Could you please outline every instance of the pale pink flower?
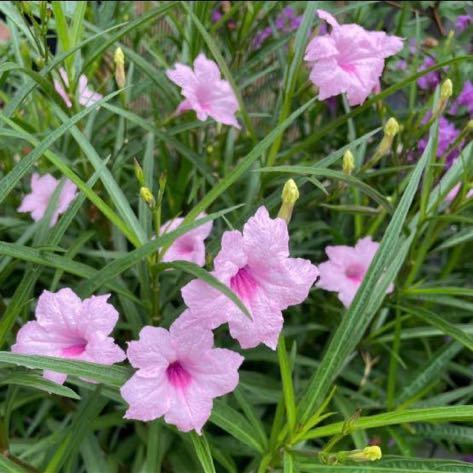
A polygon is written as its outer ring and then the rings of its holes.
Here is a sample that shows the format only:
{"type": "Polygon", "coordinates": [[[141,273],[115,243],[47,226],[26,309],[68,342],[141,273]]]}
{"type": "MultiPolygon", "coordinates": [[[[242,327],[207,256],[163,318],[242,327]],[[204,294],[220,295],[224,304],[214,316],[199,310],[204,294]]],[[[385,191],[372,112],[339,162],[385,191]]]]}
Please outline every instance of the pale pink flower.
{"type": "MultiPolygon", "coordinates": [[[[329,260],[319,265],[320,278],[316,286],[327,291],[337,292],[339,300],[347,307],[351,304],[362,282],[372,260],[379,246],[378,242],[373,242],[371,237],[365,237],[356,243],[355,247],[351,247],[343,245],[337,246],[327,246],[325,250],[329,260]]],[[[394,289],[392,283],[386,292],[389,293],[394,289]]]]}
{"type": "Polygon", "coordinates": [[[317,10],[319,17],[331,25],[332,29],[330,34],[315,37],[310,42],[307,47],[304,59],[309,62],[312,68],[310,76],[311,81],[319,88],[319,99],[323,100],[346,92],[350,106],[362,104],[378,85],[383,71],[385,58],[394,55],[402,49],[403,43],[401,38],[387,35],[383,32],[377,32],[368,31],[356,24],[340,25],[332,15],[323,10],[317,10]]]}
{"type": "MultiPolygon", "coordinates": [[[[43,218],[56,188],[59,184],[59,181],[49,174],[41,176],[37,173],[33,173],[30,184],[31,186],[31,192],[24,197],[20,206],[17,210],[20,212],[29,212],[34,221],[38,221],[43,218]]],[[[64,213],[67,209],[72,201],[76,196],[77,187],[69,180],[65,180],[60,193],[57,207],[54,211],[51,218],[50,226],[52,226],[57,222],[59,215],[64,213]]]]}
{"type": "Polygon", "coordinates": [[[233,391],[238,384],[239,379],[238,370],[243,360],[242,356],[230,350],[213,347],[213,335],[211,331],[197,327],[187,328],[183,331],[174,323],[169,329],[147,326],[141,330],[139,340],[129,343],[127,355],[131,365],[139,370],[121,387],[121,395],[129,406],[124,418],[150,421],[163,416],[166,422],[177,426],[179,430],[186,432],[194,429],[199,433],[211,414],[213,399],[233,391]]]}
{"type": "MultiPolygon", "coordinates": [[[[205,266],[205,246],[204,241],[209,235],[212,229],[213,223],[210,221],[188,232],[175,240],[165,253],[162,259],[163,262],[169,262],[179,260],[189,261],[201,266],[205,266]]],[[[185,218],[176,218],[162,225],[160,235],[176,230],[182,223],[185,218]]],[[[197,218],[205,217],[206,214],[202,213],[197,218]]]]}
{"type": "MultiPolygon", "coordinates": [[[[449,204],[454,201],[459,192],[461,187],[461,186],[460,182],[456,185],[452,189],[447,195],[445,199],[449,204]]],[[[473,197],[473,189],[470,189],[467,193],[465,197],[467,199],[469,199],[473,197]]]]}
{"type": "Polygon", "coordinates": [[[289,257],[289,237],[286,222],[279,218],[271,219],[265,207],[260,207],[254,216],[244,225],[243,232],[235,231],[228,231],[223,234],[221,250],[215,258],[213,275],[235,292],[251,313],[252,319],[248,318],[228,297],[201,280],[193,280],[182,289],[182,295],[186,304],[191,310],[180,318],[179,324],[191,326],[196,324],[212,329],[228,321],[231,335],[238,340],[242,348],[250,348],[262,343],[275,350],[283,324],[282,310],[292,305],[302,303],[307,297],[310,289],[319,275],[317,268],[308,260],[289,257]]]}
{"type": "MultiPolygon", "coordinates": [[[[79,76],[78,91],[78,100],[81,105],[86,107],[91,105],[103,98],[101,94],[95,92],[88,87],[88,78],[84,75],[79,76]]],[[[69,84],[67,73],[62,67],[59,72],[63,82],[58,80],[54,80],[54,85],[57,92],[61,97],[65,103],[68,108],[72,108],[72,103],[68,94],[64,88],[63,83],[67,88],[69,84]]]]}
{"type": "Polygon", "coordinates": [[[239,104],[230,84],[226,80],[222,80],[218,65],[201,53],[197,57],[194,62],[194,69],[184,64],[176,63],[173,70],[167,70],[166,73],[169,79],[182,88],[181,94],[186,98],[179,106],[177,110],[179,113],[191,109],[195,111],[199,120],[205,121],[209,116],[219,123],[240,128],[235,115],[239,108],[239,104]]]}
{"type": "MultiPolygon", "coordinates": [[[[117,323],[118,313],[112,305],[107,302],[110,295],[93,296],[82,301],[70,288],[64,288],[55,293],[45,290],[39,297],[35,314],[36,320],[27,323],[18,331],[16,343],[12,347],[12,352],[33,355],[50,356],[91,362],[109,365],[123,361],[126,357],[124,352],[109,335],[117,323]]],[[[66,374],[45,370],[43,376],[48,379],[62,385],[67,378],[66,374]]]]}

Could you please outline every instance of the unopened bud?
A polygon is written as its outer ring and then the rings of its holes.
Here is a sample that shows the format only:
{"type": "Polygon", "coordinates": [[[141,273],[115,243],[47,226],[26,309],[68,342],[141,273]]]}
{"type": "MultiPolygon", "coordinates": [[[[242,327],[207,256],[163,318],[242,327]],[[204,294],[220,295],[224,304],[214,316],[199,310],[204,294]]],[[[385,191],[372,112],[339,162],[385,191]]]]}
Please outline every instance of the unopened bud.
{"type": "Polygon", "coordinates": [[[124,88],[126,83],[125,64],[125,57],[122,50],[119,46],[115,51],[114,55],[115,69],[115,79],[117,84],[119,88],[124,88]]]}
{"type": "Polygon", "coordinates": [[[291,219],[294,206],[299,197],[299,191],[297,185],[293,179],[289,179],[285,184],[283,188],[282,195],[282,204],[278,214],[278,217],[286,221],[286,223],[289,223],[291,219]]]}
{"type": "Polygon", "coordinates": [[[143,200],[147,203],[150,208],[154,208],[155,204],[155,200],[153,195],[151,191],[148,187],[141,187],[140,190],[140,195],[143,200]]]}
{"type": "Polygon", "coordinates": [[[134,160],[134,169],[135,175],[140,185],[140,186],[144,186],[144,173],[142,168],[136,158],[134,160]]]}
{"type": "Polygon", "coordinates": [[[379,446],[368,446],[361,450],[354,450],[350,452],[347,456],[350,460],[355,461],[363,462],[364,461],[374,461],[382,459],[382,452],[379,446]]]}
{"type": "Polygon", "coordinates": [[[453,85],[451,80],[447,78],[442,84],[441,87],[440,92],[440,96],[441,100],[445,100],[449,99],[452,95],[453,91],[453,85]]]}
{"type": "Polygon", "coordinates": [[[298,199],[300,195],[299,192],[297,185],[293,179],[289,179],[285,184],[283,188],[282,195],[282,199],[283,203],[295,204],[295,203],[298,199]]]}
{"type": "Polygon", "coordinates": [[[473,119],[469,120],[465,128],[468,133],[473,133],[473,119]]]}
{"type": "Polygon", "coordinates": [[[399,123],[397,121],[394,117],[390,117],[392,118],[389,118],[384,127],[384,131],[385,135],[390,137],[392,138],[397,135],[400,129],[399,123]]]}
{"type": "Polygon", "coordinates": [[[343,171],[345,175],[351,175],[353,171],[355,168],[355,162],[354,157],[351,151],[349,150],[348,150],[344,153],[343,158],[343,171]]]}

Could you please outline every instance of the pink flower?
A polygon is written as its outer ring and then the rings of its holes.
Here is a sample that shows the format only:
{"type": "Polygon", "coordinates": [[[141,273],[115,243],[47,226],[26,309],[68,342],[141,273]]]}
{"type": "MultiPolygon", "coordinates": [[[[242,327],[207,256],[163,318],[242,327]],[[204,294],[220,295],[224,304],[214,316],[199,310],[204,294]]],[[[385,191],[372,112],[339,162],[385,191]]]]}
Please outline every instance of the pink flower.
{"type": "MultiPolygon", "coordinates": [[[[372,260],[379,246],[378,242],[373,242],[371,237],[365,237],[357,242],[356,247],[351,247],[343,245],[339,246],[327,246],[325,251],[329,258],[329,260],[319,265],[320,275],[320,279],[317,284],[317,287],[329,291],[338,292],[338,297],[345,307],[349,307],[356,294],[356,293],[362,282],[372,260]]],[[[394,289],[392,284],[387,291],[388,294],[394,289]]]]}
{"type": "MultiPolygon", "coordinates": [[[[91,105],[104,97],[100,93],[95,92],[88,88],[88,78],[84,75],[79,76],[78,91],[78,100],[81,105],[86,107],[91,105]]],[[[69,85],[67,73],[62,67],[59,72],[62,79],[63,83],[62,82],[58,80],[54,80],[54,85],[57,92],[61,97],[65,103],[68,108],[72,108],[72,103],[68,94],[62,85],[64,84],[67,88],[69,85]]]]}
{"type": "Polygon", "coordinates": [[[281,218],[271,219],[265,207],[260,207],[256,213],[245,225],[242,233],[238,231],[227,231],[222,236],[222,248],[215,259],[213,275],[233,290],[247,307],[252,315],[251,320],[227,297],[201,280],[193,280],[182,289],[182,295],[186,305],[192,310],[181,316],[179,323],[183,326],[196,324],[211,329],[228,322],[231,335],[238,340],[242,348],[252,348],[262,342],[274,350],[283,325],[282,311],[289,306],[302,303],[307,297],[310,289],[318,276],[318,269],[308,260],[289,257],[289,237],[286,223],[281,218]]]}
{"type": "MultiPolygon", "coordinates": [[[[454,201],[459,192],[461,187],[461,186],[460,182],[456,185],[452,189],[447,195],[445,199],[449,204],[454,201]]],[[[469,190],[465,197],[467,198],[465,199],[469,199],[473,197],[473,189],[469,190]]]]}
{"type": "Polygon", "coordinates": [[[169,79],[182,88],[182,95],[186,98],[178,107],[178,113],[191,109],[195,111],[200,121],[205,121],[209,116],[218,122],[240,128],[237,120],[235,114],[239,108],[239,106],[236,96],[229,83],[221,78],[220,70],[215,62],[208,59],[201,52],[194,61],[194,71],[187,65],[176,63],[173,70],[168,70],[166,73],[169,79]]]}
{"type": "MultiPolygon", "coordinates": [[[[204,241],[209,235],[212,229],[213,223],[208,222],[188,232],[182,236],[176,239],[166,252],[161,261],[168,262],[179,260],[189,261],[201,266],[205,266],[205,246],[204,241]]],[[[164,224],[161,228],[161,235],[168,232],[175,230],[182,224],[184,218],[176,218],[164,224]]],[[[202,218],[206,214],[200,214],[198,218],[202,218]]]]}
{"type": "MultiPolygon", "coordinates": [[[[33,220],[38,221],[42,219],[45,214],[53,194],[59,183],[52,175],[48,174],[41,176],[35,172],[31,178],[31,193],[24,197],[20,206],[17,210],[20,212],[30,212],[33,220]]],[[[59,215],[65,212],[76,195],[77,187],[70,180],[66,180],[61,190],[58,201],[58,205],[53,213],[50,224],[51,227],[57,222],[59,215]]]]}
{"type": "Polygon", "coordinates": [[[121,387],[121,395],[129,406],[124,418],[150,421],[163,416],[166,422],[175,425],[182,431],[186,432],[194,429],[199,433],[211,414],[213,399],[233,391],[239,382],[238,369],[243,361],[243,357],[233,351],[213,347],[213,335],[211,331],[196,327],[181,330],[174,323],[168,331],[162,328],[147,326],[140,331],[140,339],[129,343],[127,355],[131,365],[139,370],[121,387]]]}
{"type": "MultiPolygon", "coordinates": [[[[12,347],[12,352],[33,355],[52,356],[68,359],[72,359],[109,365],[123,361],[126,357],[124,351],[116,345],[113,338],[108,336],[116,325],[118,318],[118,313],[112,305],[106,302],[111,295],[93,296],[82,301],[70,288],[64,288],[55,293],[44,290],[39,298],[35,315],[37,321],[29,321],[18,331],[16,343],[12,347]]],[[[67,378],[66,374],[45,370],[43,376],[48,379],[62,385],[67,378]]]]}
{"type": "Polygon", "coordinates": [[[346,92],[350,105],[358,105],[363,103],[368,96],[378,84],[384,68],[384,59],[400,51],[403,46],[402,39],[395,36],[389,36],[382,32],[374,32],[368,31],[356,24],[340,25],[332,15],[323,10],[317,10],[318,16],[331,25],[332,29],[330,34],[315,37],[309,42],[304,59],[309,62],[312,68],[310,76],[311,81],[319,88],[319,99],[323,100],[346,92]]]}

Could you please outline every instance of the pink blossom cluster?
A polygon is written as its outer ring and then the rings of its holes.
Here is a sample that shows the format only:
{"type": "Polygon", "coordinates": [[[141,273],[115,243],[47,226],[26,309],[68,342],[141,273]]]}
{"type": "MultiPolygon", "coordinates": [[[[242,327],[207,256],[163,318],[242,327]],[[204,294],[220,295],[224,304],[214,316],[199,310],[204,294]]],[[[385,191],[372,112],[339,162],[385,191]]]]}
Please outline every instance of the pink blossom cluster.
{"type": "MultiPolygon", "coordinates": [[[[183,431],[195,430],[199,433],[211,414],[213,399],[233,391],[239,382],[238,370],[244,359],[242,355],[231,350],[215,347],[212,329],[224,323],[228,323],[231,335],[238,340],[242,348],[251,348],[263,343],[274,349],[283,325],[282,311],[305,300],[319,273],[317,268],[309,260],[289,257],[289,237],[286,222],[279,218],[271,219],[267,210],[263,206],[245,224],[242,232],[229,230],[223,234],[221,250],[215,259],[213,275],[232,290],[248,308],[250,319],[228,297],[201,280],[194,280],[182,289],[183,298],[188,307],[168,330],[160,327],[145,326],[140,332],[139,340],[129,342],[126,355],[110,335],[118,320],[118,313],[108,301],[109,295],[91,297],[82,301],[69,287],[54,293],[45,290],[39,298],[35,315],[37,320],[26,323],[19,331],[12,352],[58,357],[110,365],[128,359],[137,372],[120,388],[122,396],[129,406],[125,418],[147,421],[162,417],[183,431]]],[[[206,223],[176,239],[165,255],[165,261],[186,260],[201,265],[205,262],[205,241],[213,225],[206,223]]],[[[43,377],[61,384],[66,380],[66,374],[46,371],[43,377]]],[[[182,224],[182,219],[176,219],[163,225],[163,233],[174,230],[182,224]]]]}

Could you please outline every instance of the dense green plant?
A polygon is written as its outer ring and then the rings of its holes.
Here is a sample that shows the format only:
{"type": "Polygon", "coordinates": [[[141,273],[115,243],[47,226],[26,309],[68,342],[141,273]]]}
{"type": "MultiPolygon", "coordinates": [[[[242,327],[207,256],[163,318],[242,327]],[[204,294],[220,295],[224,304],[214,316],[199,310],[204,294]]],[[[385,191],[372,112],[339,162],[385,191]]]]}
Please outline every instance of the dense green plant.
{"type": "MultiPolygon", "coordinates": [[[[470,472],[473,466],[460,460],[473,449],[472,321],[472,199],[466,198],[473,169],[470,116],[460,113],[451,118],[462,133],[450,149],[460,149],[459,158],[446,170],[443,156],[437,157],[439,119],[448,99],[439,90],[419,90],[416,79],[436,70],[453,81],[453,99],[472,75],[471,30],[449,34],[456,17],[473,8],[472,2],[317,2],[40,2],[0,2],[11,39],[2,43],[0,137],[0,397],[0,471],[5,472],[258,472],[470,472]],[[216,401],[203,435],[183,433],[160,420],[144,423],[122,419],[126,407],[118,389],[132,373],[128,365],[109,366],[9,352],[19,327],[31,319],[35,302],[41,291],[70,287],[83,297],[110,291],[121,318],[114,335],[120,344],[136,338],[143,324],[168,326],[184,309],[179,290],[190,278],[199,277],[216,284],[207,271],[189,263],[159,263],[156,252],[196,225],[195,219],[205,210],[215,226],[206,246],[210,268],[224,230],[240,227],[261,204],[277,216],[282,186],[292,176],[301,194],[289,226],[292,254],[321,263],[326,245],[353,244],[365,234],[382,243],[351,306],[345,310],[333,294],[313,288],[305,304],[288,309],[277,352],[262,346],[246,351],[237,391],[216,401]],[[373,30],[381,28],[407,39],[402,53],[386,63],[382,91],[354,109],[339,95],[331,108],[317,99],[303,59],[310,33],[320,25],[315,10],[322,7],[373,30]],[[197,120],[194,113],[174,114],[180,99],[177,87],[164,74],[177,61],[190,64],[201,51],[214,60],[237,94],[242,130],[197,120]],[[52,229],[43,220],[35,223],[16,211],[34,170],[66,177],[76,184],[81,194],[52,229]],[[74,101],[69,109],[53,87],[60,66],[66,69],[73,91],[82,72],[104,97],[86,109],[74,101]],[[153,215],[139,190],[146,186],[157,203],[161,221],[187,216],[180,229],[155,238],[153,215]],[[304,17],[296,32],[281,32],[273,22],[286,3],[304,17]],[[402,129],[380,154],[384,124],[394,116],[402,129]],[[118,88],[114,52],[120,46],[125,56],[126,85],[118,88]],[[67,385],[57,385],[40,377],[42,368],[70,374],[67,385]],[[272,27],[272,35],[256,47],[253,39],[263,27],[272,27]],[[368,445],[381,445],[383,459],[372,463],[368,445]],[[350,174],[342,159],[348,149],[354,155],[354,168],[350,174]],[[460,182],[463,186],[453,202],[446,203],[447,194],[460,182]],[[424,71],[419,67],[427,53],[437,62],[424,71]],[[406,71],[394,66],[401,56],[408,62],[406,71]],[[144,183],[138,183],[136,160],[142,168],[144,183]],[[417,39],[415,51],[410,53],[407,41],[417,39]],[[419,140],[429,137],[423,152],[418,149],[419,140]],[[394,291],[386,297],[386,289],[394,280],[394,291]]],[[[224,329],[217,329],[220,345],[241,351],[224,329]]]]}

